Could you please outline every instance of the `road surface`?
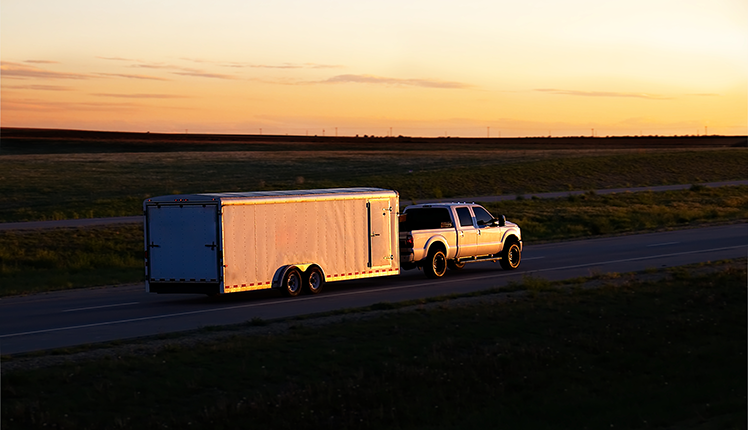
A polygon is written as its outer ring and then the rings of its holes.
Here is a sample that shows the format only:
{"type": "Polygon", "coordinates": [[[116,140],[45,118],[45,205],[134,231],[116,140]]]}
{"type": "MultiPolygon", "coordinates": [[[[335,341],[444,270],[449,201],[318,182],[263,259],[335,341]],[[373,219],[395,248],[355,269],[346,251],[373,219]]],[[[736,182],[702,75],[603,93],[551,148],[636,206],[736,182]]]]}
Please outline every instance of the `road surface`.
{"type": "Polygon", "coordinates": [[[0,354],[11,354],[97,342],[176,332],[209,326],[239,323],[255,318],[272,319],[364,306],[382,302],[393,302],[453,293],[464,293],[497,287],[530,275],[556,280],[609,272],[626,272],[743,257],[748,254],[748,224],[734,224],[702,228],[525,246],[521,267],[514,271],[504,271],[495,263],[473,263],[458,272],[448,271],[444,278],[429,281],[419,270],[407,271],[398,276],[327,284],[321,295],[284,298],[275,290],[233,294],[213,299],[198,295],[159,295],[145,293],[143,285],[78,290],[0,299],[0,354]]]}

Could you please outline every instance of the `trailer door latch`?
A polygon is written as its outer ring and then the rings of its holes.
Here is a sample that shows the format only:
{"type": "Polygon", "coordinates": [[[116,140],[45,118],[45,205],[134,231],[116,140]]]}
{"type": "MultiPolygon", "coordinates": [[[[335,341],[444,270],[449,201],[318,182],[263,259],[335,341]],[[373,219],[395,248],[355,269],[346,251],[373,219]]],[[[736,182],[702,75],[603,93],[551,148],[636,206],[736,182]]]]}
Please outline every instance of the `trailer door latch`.
{"type": "Polygon", "coordinates": [[[206,244],[205,247],[210,247],[213,252],[217,246],[214,241],[212,244],[206,244]]]}

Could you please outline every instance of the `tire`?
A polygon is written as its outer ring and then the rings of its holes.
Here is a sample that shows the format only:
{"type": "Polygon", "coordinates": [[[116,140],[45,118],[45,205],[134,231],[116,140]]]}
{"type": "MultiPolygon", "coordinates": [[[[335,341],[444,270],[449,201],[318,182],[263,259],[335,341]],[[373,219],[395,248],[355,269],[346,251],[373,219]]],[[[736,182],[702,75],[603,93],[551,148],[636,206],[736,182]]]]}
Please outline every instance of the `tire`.
{"type": "Polygon", "coordinates": [[[324,276],[321,270],[315,266],[311,266],[304,274],[304,289],[308,292],[312,294],[318,294],[322,289],[325,283],[324,276]]]}
{"type": "Polygon", "coordinates": [[[292,268],[287,270],[283,278],[281,287],[283,291],[283,294],[289,297],[294,297],[298,295],[302,290],[303,283],[302,282],[302,277],[300,271],[296,268],[292,268]]]}
{"type": "Polygon", "coordinates": [[[424,271],[427,277],[433,279],[442,277],[445,273],[447,268],[447,261],[445,253],[440,249],[434,249],[432,248],[429,253],[424,265],[424,271]]]}
{"type": "Polygon", "coordinates": [[[518,242],[511,242],[501,251],[501,258],[500,263],[503,269],[508,270],[513,270],[517,268],[520,264],[521,260],[521,252],[518,242]]]}
{"type": "Polygon", "coordinates": [[[448,261],[447,265],[450,270],[454,270],[454,271],[463,269],[464,268],[466,263],[462,262],[459,262],[457,259],[448,261]]]}

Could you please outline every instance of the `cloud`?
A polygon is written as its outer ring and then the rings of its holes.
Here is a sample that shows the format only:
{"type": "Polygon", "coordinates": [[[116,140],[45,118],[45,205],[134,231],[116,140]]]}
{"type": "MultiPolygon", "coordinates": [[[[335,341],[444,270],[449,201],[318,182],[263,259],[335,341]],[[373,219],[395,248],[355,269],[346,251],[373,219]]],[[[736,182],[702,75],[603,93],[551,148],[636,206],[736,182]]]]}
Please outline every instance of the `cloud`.
{"type": "Polygon", "coordinates": [[[64,86],[44,85],[8,85],[3,88],[12,89],[34,90],[51,91],[69,91],[73,88],[64,86]]]}
{"type": "Polygon", "coordinates": [[[96,58],[112,61],[126,61],[131,62],[136,61],[138,60],[124,58],[120,57],[110,57],[96,56],[96,58]]]}
{"type": "Polygon", "coordinates": [[[55,72],[19,63],[2,61],[0,64],[0,70],[2,73],[3,78],[19,78],[23,79],[28,78],[57,79],[70,79],[79,80],[88,79],[92,77],[91,75],[76,73],[55,72]]]}
{"type": "Polygon", "coordinates": [[[187,96],[164,94],[142,94],[144,93],[136,94],[125,94],[103,93],[92,93],[92,95],[102,97],[126,98],[147,99],[166,99],[187,98],[187,96]]]}
{"type": "Polygon", "coordinates": [[[620,97],[639,98],[651,100],[668,100],[672,98],[663,96],[644,93],[607,92],[601,91],[586,91],[572,90],[550,89],[536,89],[533,91],[559,95],[583,96],[586,97],[620,97]]]}
{"type": "Polygon", "coordinates": [[[149,80],[168,81],[170,79],[153,76],[148,75],[130,74],[108,73],[96,73],[96,75],[108,77],[118,77],[130,79],[149,80]]]}
{"type": "Polygon", "coordinates": [[[400,86],[410,86],[431,88],[452,89],[459,89],[470,88],[471,86],[463,83],[428,79],[408,79],[392,78],[369,75],[364,75],[344,74],[332,77],[326,80],[317,82],[327,84],[349,83],[378,84],[400,86]]]}
{"type": "Polygon", "coordinates": [[[694,94],[687,94],[688,96],[707,97],[718,97],[721,95],[714,93],[696,93],[694,94]]]}
{"type": "Polygon", "coordinates": [[[274,69],[321,69],[342,68],[345,66],[337,65],[332,65],[312,63],[293,63],[269,64],[262,64],[242,62],[227,62],[199,59],[182,57],[181,60],[193,62],[201,64],[214,64],[222,67],[237,68],[251,68],[274,69]]]}
{"type": "Polygon", "coordinates": [[[24,62],[28,63],[43,64],[59,64],[59,62],[58,61],[46,60],[25,60],[24,62]]]}
{"type": "Polygon", "coordinates": [[[238,79],[234,76],[222,74],[206,72],[201,70],[183,68],[178,70],[170,73],[185,76],[200,77],[204,78],[223,79],[231,80],[238,79]]]}
{"type": "MultiPolygon", "coordinates": [[[[330,65],[311,63],[296,64],[292,63],[286,63],[278,65],[251,64],[243,66],[246,67],[255,68],[278,69],[328,69],[345,68],[341,65],[330,65]]],[[[234,67],[242,67],[240,66],[231,66],[234,67]]]]}
{"type": "Polygon", "coordinates": [[[203,70],[183,67],[168,64],[150,63],[141,62],[130,67],[166,70],[173,74],[184,76],[200,77],[204,78],[221,79],[232,80],[237,78],[235,76],[217,73],[208,72],[203,70]]]}
{"type": "Polygon", "coordinates": [[[30,100],[3,100],[2,105],[3,110],[14,111],[51,112],[89,111],[94,111],[98,112],[105,111],[114,111],[118,112],[125,111],[130,111],[141,107],[140,105],[132,103],[102,103],[80,102],[55,102],[43,100],[30,100]]]}

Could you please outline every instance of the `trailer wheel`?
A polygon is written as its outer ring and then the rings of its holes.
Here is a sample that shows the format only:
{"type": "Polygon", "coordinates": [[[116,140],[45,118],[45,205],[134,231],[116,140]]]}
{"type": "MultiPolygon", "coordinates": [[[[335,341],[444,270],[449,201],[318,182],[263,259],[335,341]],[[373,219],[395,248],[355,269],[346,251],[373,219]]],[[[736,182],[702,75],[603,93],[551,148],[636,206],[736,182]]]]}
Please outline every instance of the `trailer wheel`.
{"type": "Polygon", "coordinates": [[[282,288],[284,295],[291,297],[295,297],[301,292],[302,288],[302,279],[300,271],[295,267],[287,270],[283,277],[281,288],[282,288]]]}
{"type": "Polygon", "coordinates": [[[319,293],[322,289],[324,285],[324,277],[322,272],[319,268],[315,266],[311,266],[304,274],[305,286],[306,290],[311,294],[315,294],[319,293]]]}
{"type": "Polygon", "coordinates": [[[429,252],[428,256],[425,262],[424,269],[425,274],[429,278],[438,278],[442,277],[445,273],[447,268],[447,262],[445,253],[441,249],[435,248],[437,249],[432,248],[429,252]]]}
{"type": "Polygon", "coordinates": [[[514,242],[510,242],[508,247],[505,247],[501,254],[501,258],[500,263],[504,270],[511,270],[515,269],[519,266],[521,259],[521,253],[520,248],[518,243],[513,241],[514,242]]]}
{"type": "Polygon", "coordinates": [[[452,270],[460,270],[464,268],[466,263],[465,262],[461,262],[456,259],[454,260],[449,260],[447,264],[449,269],[452,270]]]}

